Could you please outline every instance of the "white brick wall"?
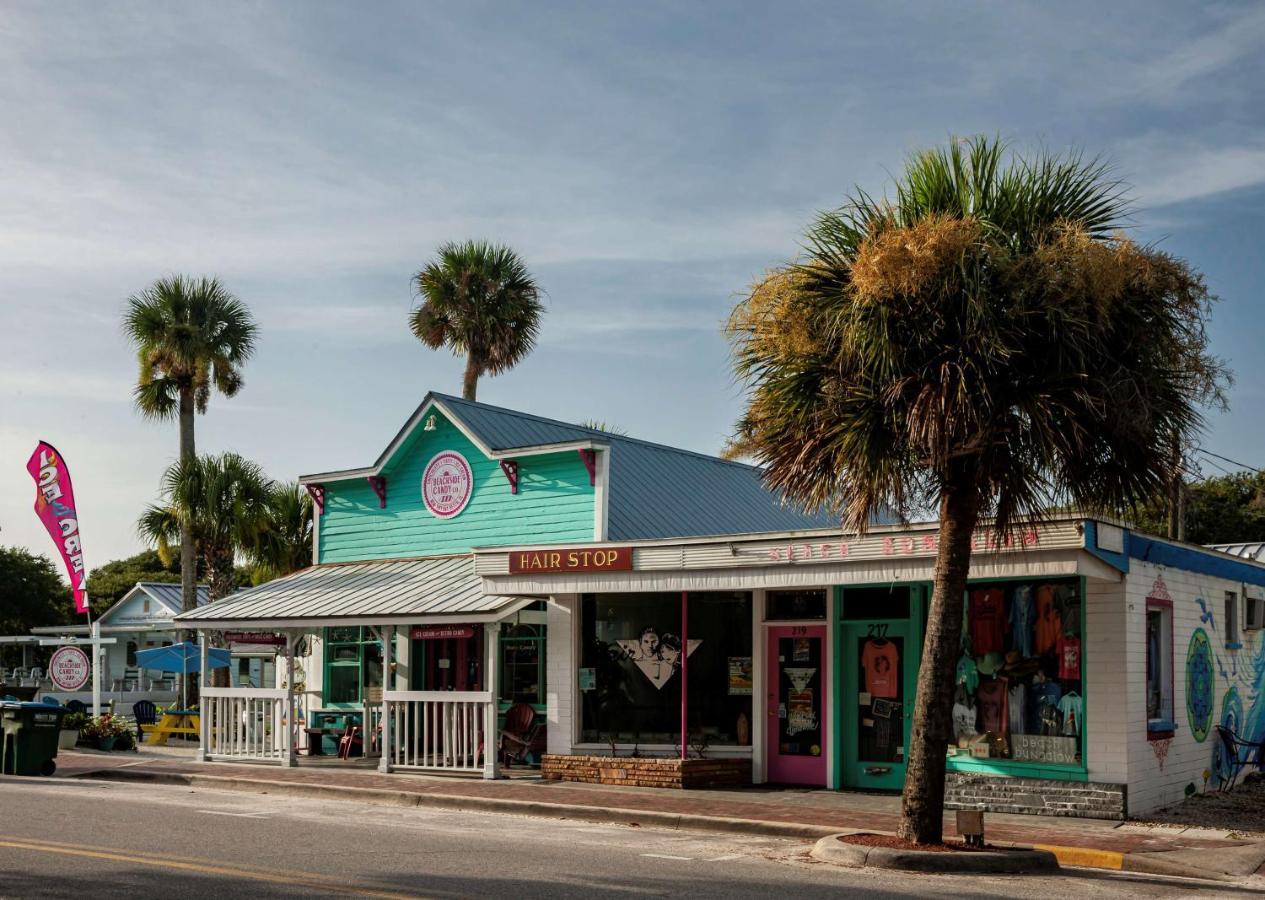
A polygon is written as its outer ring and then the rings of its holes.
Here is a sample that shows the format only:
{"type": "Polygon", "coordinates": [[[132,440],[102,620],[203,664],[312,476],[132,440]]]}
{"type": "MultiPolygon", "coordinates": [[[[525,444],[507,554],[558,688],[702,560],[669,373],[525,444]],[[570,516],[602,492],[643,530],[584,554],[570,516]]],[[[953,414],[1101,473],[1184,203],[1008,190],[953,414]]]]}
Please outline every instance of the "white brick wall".
{"type": "Polygon", "coordinates": [[[1082,648],[1085,671],[1085,724],[1087,739],[1088,778],[1094,782],[1126,783],[1128,775],[1128,759],[1126,748],[1128,741],[1128,692],[1124,690],[1126,679],[1126,656],[1121,651],[1121,636],[1126,632],[1126,616],[1124,607],[1125,583],[1088,579],[1086,583],[1086,626],[1082,648]]]}
{"type": "Polygon", "coordinates": [[[1129,811],[1132,816],[1181,801],[1189,785],[1200,791],[1217,787],[1215,777],[1205,779],[1205,772],[1212,773],[1217,738],[1212,726],[1205,740],[1197,741],[1191,729],[1187,707],[1186,660],[1191,637],[1197,627],[1205,629],[1214,655],[1213,727],[1221,722],[1224,695],[1233,684],[1242,698],[1245,714],[1258,693],[1253,662],[1261,655],[1260,632],[1242,632],[1242,583],[1134,560],[1126,584],[1125,610],[1128,626],[1124,641],[1128,688],[1127,747],[1128,757],[1129,811]],[[1151,594],[1157,578],[1162,578],[1173,602],[1174,719],[1177,726],[1162,768],[1154,744],[1147,740],[1145,697],[1146,661],[1145,632],[1146,597],[1151,594]],[[1224,609],[1227,590],[1240,594],[1240,630],[1243,646],[1239,651],[1225,648],[1224,609]],[[1211,620],[1203,620],[1205,609],[1212,612],[1211,620]]]}
{"type": "Polygon", "coordinates": [[[575,725],[573,703],[573,692],[578,661],[574,658],[574,623],[579,613],[579,599],[573,595],[551,597],[547,607],[546,715],[547,719],[547,751],[552,754],[571,754],[575,725]]]}

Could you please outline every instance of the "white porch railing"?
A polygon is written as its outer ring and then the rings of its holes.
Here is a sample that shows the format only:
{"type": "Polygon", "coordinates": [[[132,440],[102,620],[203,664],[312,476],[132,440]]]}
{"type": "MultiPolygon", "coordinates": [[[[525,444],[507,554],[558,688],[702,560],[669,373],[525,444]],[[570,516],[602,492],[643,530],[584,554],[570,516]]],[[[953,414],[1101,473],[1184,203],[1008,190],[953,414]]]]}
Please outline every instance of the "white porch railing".
{"type": "Polygon", "coordinates": [[[290,760],[297,724],[293,709],[287,709],[288,692],[284,689],[202,687],[201,713],[205,755],[207,759],[269,760],[285,763],[290,760]]]}
{"type": "Polygon", "coordinates": [[[496,723],[494,698],[492,692],[412,691],[386,691],[385,700],[389,719],[384,753],[392,769],[436,770],[450,772],[484,773],[495,758],[496,723]]]}

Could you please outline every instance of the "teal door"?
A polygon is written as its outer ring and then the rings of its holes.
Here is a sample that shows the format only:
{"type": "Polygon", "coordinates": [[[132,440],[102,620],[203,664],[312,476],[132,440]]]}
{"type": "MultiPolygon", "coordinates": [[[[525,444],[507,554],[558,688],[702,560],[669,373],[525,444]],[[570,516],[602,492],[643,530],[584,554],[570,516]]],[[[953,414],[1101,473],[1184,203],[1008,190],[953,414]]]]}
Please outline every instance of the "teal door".
{"type": "Polygon", "coordinates": [[[840,663],[843,675],[839,710],[842,728],[842,778],[844,787],[899,790],[904,783],[906,756],[916,679],[918,649],[911,640],[911,625],[905,620],[845,621],[841,627],[840,663]]]}

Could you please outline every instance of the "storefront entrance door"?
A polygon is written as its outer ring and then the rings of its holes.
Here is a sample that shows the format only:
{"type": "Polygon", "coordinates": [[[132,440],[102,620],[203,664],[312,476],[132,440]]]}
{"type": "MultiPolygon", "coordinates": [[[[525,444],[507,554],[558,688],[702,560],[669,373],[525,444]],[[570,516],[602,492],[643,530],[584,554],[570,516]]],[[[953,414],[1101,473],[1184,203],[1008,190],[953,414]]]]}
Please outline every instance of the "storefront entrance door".
{"type": "Polygon", "coordinates": [[[900,790],[904,781],[907,743],[915,689],[916,655],[909,639],[910,626],[907,621],[885,622],[847,622],[841,627],[842,643],[840,658],[843,674],[842,696],[839,707],[843,728],[843,782],[846,787],[900,790]]]}
{"type": "Polygon", "coordinates": [[[789,625],[768,627],[767,778],[770,782],[825,786],[826,782],[826,735],[825,720],[827,675],[826,630],[825,625],[789,625]]]}

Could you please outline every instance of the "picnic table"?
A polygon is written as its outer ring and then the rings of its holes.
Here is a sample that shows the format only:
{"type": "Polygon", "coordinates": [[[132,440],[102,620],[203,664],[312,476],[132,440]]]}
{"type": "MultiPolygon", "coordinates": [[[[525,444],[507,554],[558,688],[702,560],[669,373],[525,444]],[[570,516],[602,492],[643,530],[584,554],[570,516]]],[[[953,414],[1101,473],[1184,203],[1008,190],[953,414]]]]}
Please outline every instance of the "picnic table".
{"type": "Polygon", "coordinates": [[[200,735],[200,719],[198,710],[168,710],[163,712],[158,723],[153,725],[141,725],[142,731],[150,736],[149,744],[158,745],[165,745],[169,737],[173,735],[200,735]]]}

